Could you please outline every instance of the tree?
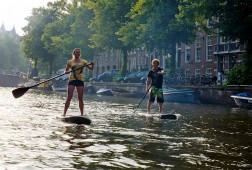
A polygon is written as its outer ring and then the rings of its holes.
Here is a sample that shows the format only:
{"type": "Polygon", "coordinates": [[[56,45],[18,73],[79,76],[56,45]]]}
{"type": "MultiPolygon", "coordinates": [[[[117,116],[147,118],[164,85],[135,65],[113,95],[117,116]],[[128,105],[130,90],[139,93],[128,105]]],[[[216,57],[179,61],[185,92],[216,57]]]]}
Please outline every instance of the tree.
{"type": "Polygon", "coordinates": [[[195,25],[189,22],[181,22],[176,19],[176,14],[178,14],[178,4],[181,2],[177,0],[166,1],[168,0],[161,0],[157,1],[149,0],[139,0],[128,14],[131,20],[118,31],[118,34],[122,36],[121,40],[126,44],[133,42],[136,47],[140,47],[144,46],[148,51],[158,50],[160,54],[164,55],[170,53],[172,57],[171,60],[173,68],[172,67],[173,72],[175,69],[176,43],[185,42],[191,42],[195,34],[193,31],[190,32],[186,30],[195,30],[195,25]]]}
{"type": "Polygon", "coordinates": [[[23,54],[22,52],[21,54],[21,49],[19,40],[19,36],[14,36],[8,32],[3,32],[1,33],[0,34],[0,61],[1,59],[0,65],[0,69],[7,69],[5,70],[14,69],[19,69],[24,72],[28,71],[27,70],[27,62],[24,57],[23,54]]]}
{"type": "Polygon", "coordinates": [[[77,0],[70,4],[58,3],[54,4],[53,8],[60,8],[62,12],[58,14],[58,19],[50,23],[45,26],[44,33],[42,36],[42,40],[45,45],[45,49],[50,53],[54,55],[57,61],[57,68],[62,66],[66,64],[66,59],[70,59],[72,50],[77,47],[81,48],[82,54],[87,60],[93,58],[93,50],[89,46],[90,42],[89,39],[91,35],[90,29],[88,28],[89,22],[92,19],[93,15],[92,11],[87,8],[83,3],[78,3],[81,2],[77,0]]]}
{"type": "Polygon", "coordinates": [[[93,0],[89,0],[86,4],[94,13],[94,17],[91,21],[90,26],[91,30],[94,32],[90,38],[92,47],[98,49],[103,49],[108,51],[112,49],[119,50],[122,52],[122,68],[121,72],[123,75],[126,73],[127,59],[128,51],[130,51],[133,47],[132,43],[125,44],[120,40],[121,36],[117,34],[118,30],[130,20],[126,15],[134,4],[136,0],[98,0],[100,1],[93,0]]]}
{"type": "MultiPolygon", "coordinates": [[[[55,56],[51,51],[47,49],[43,40],[42,39],[46,26],[54,22],[59,20],[62,15],[61,14],[65,12],[66,2],[63,0],[53,3],[51,2],[47,3],[47,8],[42,7],[38,8],[34,8],[32,11],[32,15],[26,18],[27,22],[28,20],[28,25],[23,28],[25,34],[23,38],[23,50],[27,58],[29,58],[35,62],[35,68],[33,69],[37,70],[38,62],[39,61],[48,63],[48,71],[51,75],[53,69],[53,65],[55,61],[55,56]]],[[[40,67],[43,68],[45,67],[40,67]]]]}

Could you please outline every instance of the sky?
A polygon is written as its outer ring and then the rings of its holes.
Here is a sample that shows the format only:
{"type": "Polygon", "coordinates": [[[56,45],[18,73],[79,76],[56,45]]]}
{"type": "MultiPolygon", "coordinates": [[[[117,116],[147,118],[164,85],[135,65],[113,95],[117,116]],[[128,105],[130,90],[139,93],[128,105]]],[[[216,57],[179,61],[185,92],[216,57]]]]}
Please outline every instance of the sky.
{"type": "Polygon", "coordinates": [[[13,27],[15,27],[17,34],[22,35],[24,34],[21,28],[27,25],[27,21],[24,19],[28,16],[31,16],[32,8],[44,7],[48,4],[46,3],[56,1],[54,0],[0,0],[0,25],[1,27],[3,23],[4,25],[6,30],[12,30],[13,27]]]}

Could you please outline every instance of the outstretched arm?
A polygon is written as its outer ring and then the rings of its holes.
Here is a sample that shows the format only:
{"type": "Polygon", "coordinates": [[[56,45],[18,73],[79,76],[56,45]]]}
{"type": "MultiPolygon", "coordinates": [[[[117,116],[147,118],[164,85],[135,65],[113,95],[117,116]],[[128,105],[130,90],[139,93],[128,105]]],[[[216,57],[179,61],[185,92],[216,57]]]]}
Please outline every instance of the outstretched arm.
{"type": "Polygon", "coordinates": [[[162,70],[158,72],[158,75],[160,75],[164,74],[164,70],[162,70]]]}

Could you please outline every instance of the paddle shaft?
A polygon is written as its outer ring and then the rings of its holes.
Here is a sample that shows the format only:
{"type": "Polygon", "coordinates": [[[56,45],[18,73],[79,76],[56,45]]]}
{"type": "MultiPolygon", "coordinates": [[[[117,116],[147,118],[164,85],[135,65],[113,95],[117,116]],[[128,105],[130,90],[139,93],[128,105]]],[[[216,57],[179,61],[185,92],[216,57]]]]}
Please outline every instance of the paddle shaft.
{"type": "Polygon", "coordinates": [[[138,108],[148,93],[150,89],[154,84],[157,80],[159,76],[159,74],[155,79],[151,84],[151,85],[148,89],[145,94],[136,108],[133,113],[135,113],[135,112],[138,108]]]}
{"type": "Polygon", "coordinates": [[[63,74],[61,74],[46,80],[38,83],[34,85],[27,87],[21,87],[16,89],[12,91],[13,96],[16,98],[18,98],[22,96],[31,88],[37,86],[41,84],[52,80],[61,76],[66,75],[64,74],[69,74],[69,73],[79,69],[83,68],[88,65],[92,65],[90,64],[92,63],[85,65],[76,69],[66,72],[63,74]]]}
{"type": "Polygon", "coordinates": [[[134,114],[135,112],[138,108],[148,93],[150,89],[152,86],[152,84],[148,89],[143,97],[138,105],[134,111],[134,114]]]}
{"type": "Polygon", "coordinates": [[[51,78],[38,83],[29,87],[30,88],[35,87],[39,85],[52,80],[62,76],[66,74],[70,74],[69,73],[83,68],[87,66],[87,65],[91,65],[92,64],[89,64],[82,66],[78,68],[64,73],[51,78]]]}

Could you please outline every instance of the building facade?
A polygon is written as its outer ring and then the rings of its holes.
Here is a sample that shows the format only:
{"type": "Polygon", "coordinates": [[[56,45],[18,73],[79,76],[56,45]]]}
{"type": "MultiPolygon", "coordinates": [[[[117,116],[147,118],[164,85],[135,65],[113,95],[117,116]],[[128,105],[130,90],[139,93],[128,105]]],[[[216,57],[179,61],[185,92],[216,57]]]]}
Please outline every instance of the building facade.
{"type": "Polygon", "coordinates": [[[240,44],[239,45],[239,41],[225,41],[223,37],[214,36],[202,33],[198,36],[193,44],[187,45],[182,43],[177,45],[176,50],[176,59],[177,67],[180,71],[182,75],[187,76],[194,76],[194,77],[206,75],[210,76],[214,76],[218,77],[220,74],[224,74],[232,68],[236,64],[242,62],[242,55],[245,51],[245,46],[240,44]]]}

